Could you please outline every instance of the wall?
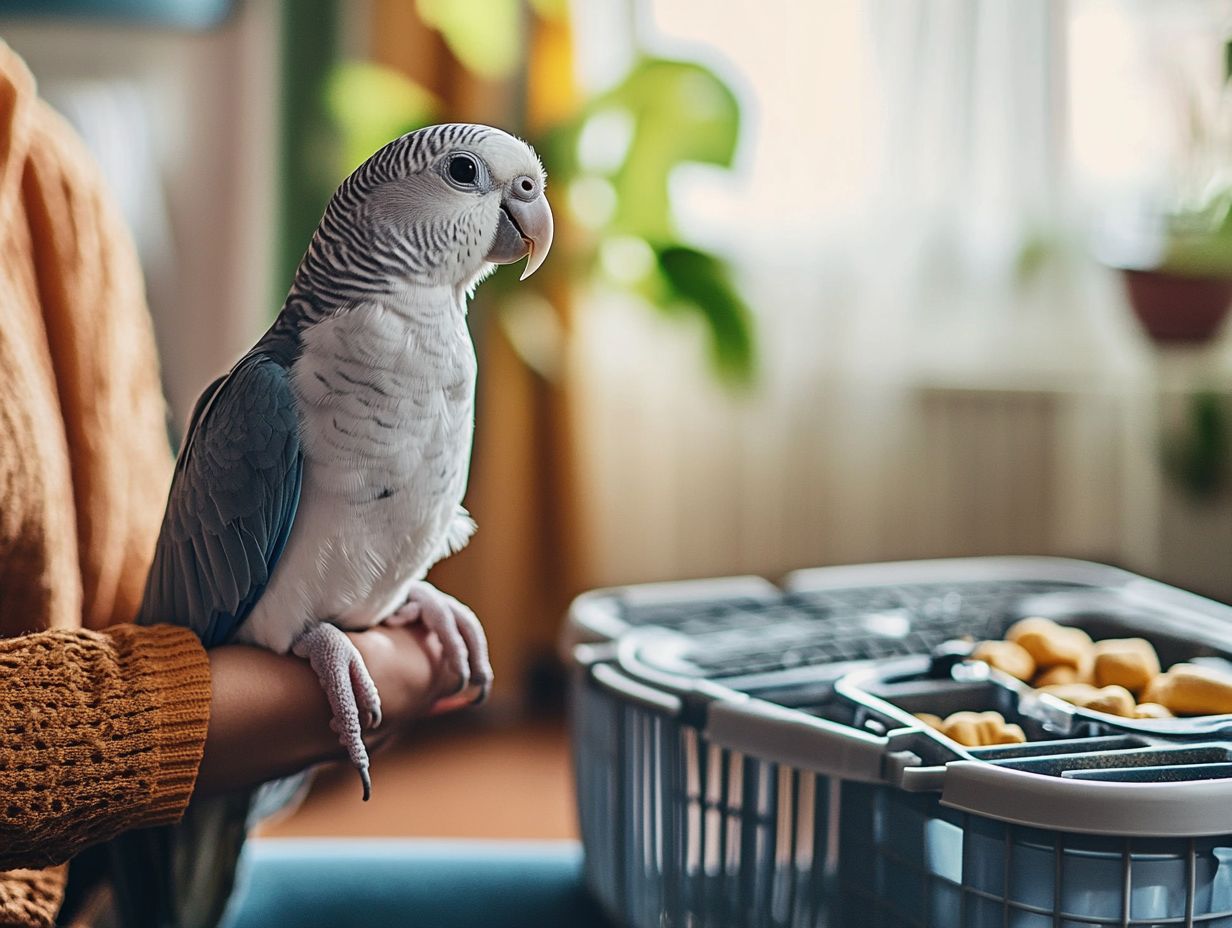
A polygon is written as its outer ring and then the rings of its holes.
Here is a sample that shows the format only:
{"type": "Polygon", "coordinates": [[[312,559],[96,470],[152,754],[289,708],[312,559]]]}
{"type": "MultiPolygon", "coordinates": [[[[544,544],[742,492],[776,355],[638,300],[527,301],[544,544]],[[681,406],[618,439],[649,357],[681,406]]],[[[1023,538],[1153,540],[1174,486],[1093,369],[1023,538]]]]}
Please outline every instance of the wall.
{"type": "Polygon", "coordinates": [[[202,33],[109,24],[74,24],[58,20],[0,19],[0,36],[26,59],[46,95],[57,98],[85,91],[137,100],[137,111],[128,113],[135,129],[116,144],[142,146],[141,129],[144,121],[156,170],[144,192],[152,198],[165,197],[169,249],[145,241],[143,254],[168,394],[176,423],[182,426],[200,389],[229,366],[273,317],[276,286],[269,276],[275,236],[274,177],[278,118],[278,5],[272,0],[244,1],[220,28],[202,33]]]}

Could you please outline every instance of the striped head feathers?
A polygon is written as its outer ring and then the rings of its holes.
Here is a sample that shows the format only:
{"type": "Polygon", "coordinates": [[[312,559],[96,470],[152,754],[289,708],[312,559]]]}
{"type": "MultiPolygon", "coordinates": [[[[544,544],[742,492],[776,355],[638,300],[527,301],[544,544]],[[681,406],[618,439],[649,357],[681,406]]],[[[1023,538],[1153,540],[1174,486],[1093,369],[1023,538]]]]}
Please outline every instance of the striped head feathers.
{"type": "Polygon", "coordinates": [[[333,196],[301,270],[314,279],[302,281],[318,292],[343,287],[351,294],[376,292],[407,284],[454,287],[469,290],[497,265],[528,258],[523,278],[534,272],[546,257],[553,239],[553,218],[545,193],[546,175],[532,147],[497,128],[467,124],[445,124],[414,131],[387,144],[356,169],[333,196]]]}

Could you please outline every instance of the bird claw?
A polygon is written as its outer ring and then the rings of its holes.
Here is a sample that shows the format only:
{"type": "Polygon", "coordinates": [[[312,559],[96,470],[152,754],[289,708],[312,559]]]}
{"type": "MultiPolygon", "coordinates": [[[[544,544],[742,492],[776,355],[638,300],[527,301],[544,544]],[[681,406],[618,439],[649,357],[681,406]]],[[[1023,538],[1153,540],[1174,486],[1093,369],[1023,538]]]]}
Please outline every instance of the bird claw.
{"type": "Polygon", "coordinates": [[[480,684],[480,692],[473,702],[473,706],[479,706],[485,703],[489,697],[492,689],[492,680],[489,679],[480,684]]]}
{"type": "Polygon", "coordinates": [[[368,800],[371,790],[368,753],[362,737],[361,710],[371,729],[381,723],[380,697],[360,654],[348,637],[333,624],[322,623],[307,631],[294,642],[291,650],[299,657],[307,659],[316,673],[329,702],[332,714],[331,727],[337,734],[351,762],[359,771],[364,791],[364,801],[368,800]]]}
{"type": "Polygon", "coordinates": [[[409,590],[406,603],[392,617],[395,624],[407,624],[420,620],[428,630],[436,634],[441,644],[442,656],[459,679],[458,694],[472,686],[480,686],[481,693],[476,703],[486,700],[491,688],[493,676],[488,654],[486,636],[478,619],[470,609],[455,598],[440,591],[425,581],[417,581],[409,590]]]}
{"type": "Polygon", "coordinates": [[[375,705],[368,705],[361,707],[364,713],[364,717],[365,721],[363,725],[365,729],[374,729],[379,727],[383,718],[382,711],[378,701],[375,705]]]}

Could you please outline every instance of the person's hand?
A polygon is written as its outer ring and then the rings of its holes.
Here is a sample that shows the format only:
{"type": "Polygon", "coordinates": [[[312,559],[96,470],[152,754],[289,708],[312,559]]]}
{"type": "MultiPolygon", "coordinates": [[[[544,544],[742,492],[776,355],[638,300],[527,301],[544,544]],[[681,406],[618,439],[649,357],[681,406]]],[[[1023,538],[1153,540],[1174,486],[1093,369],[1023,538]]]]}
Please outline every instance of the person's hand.
{"type": "Polygon", "coordinates": [[[364,631],[348,633],[364,661],[380,695],[383,720],[379,728],[366,734],[366,740],[375,734],[375,741],[384,741],[386,736],[427,715],[434,715],[470,705],[479,693],[475,687],[459,691],[461,681],[449,662],[442,660],[441,642],[420,623],[399,626],[379,625],[364,631]]]}
{"type": "MultiPolygon", "coordinates": [[[[197,784],[198,791],[207,794],[252,787],[271,779],[292,774],[314,764],[344,758],[337,736],[330,727],[330,706],[309,663],[299,658],[244,645],[226,645],[209,651],[213,692],[208,732],[197,784]]],[[[381,696],[383,719],[379,728],[365,733],[365,740],[375,747],[418,719],[468,705],[479,695],[477,691],[458,692],[459,681],[440,658],[440,643],[417,622],[403,627],[380,626],[361,632],[348,633],[366,663],[381,696]]]]}

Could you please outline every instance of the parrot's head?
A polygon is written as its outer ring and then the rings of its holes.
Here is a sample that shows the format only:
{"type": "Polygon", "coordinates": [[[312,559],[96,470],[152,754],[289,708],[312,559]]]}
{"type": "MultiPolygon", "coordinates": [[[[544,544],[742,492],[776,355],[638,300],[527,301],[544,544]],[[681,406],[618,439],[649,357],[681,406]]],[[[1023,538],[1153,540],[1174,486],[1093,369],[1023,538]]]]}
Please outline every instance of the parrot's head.
{"type": "Polygon", "coordinates": [[[408,279],[418,283],[470,288],[498,264],[507,264],[529,257],[522,279],[535,272],[545,259],[553,241],[553,217],[545,193],[545,173],[535,151],[523,141],[490,126],[450,124],[427,127],[392,141],[366,161],[339,190],[330,207],[339,206],[369,244],[404,256],[408,279]]]}

